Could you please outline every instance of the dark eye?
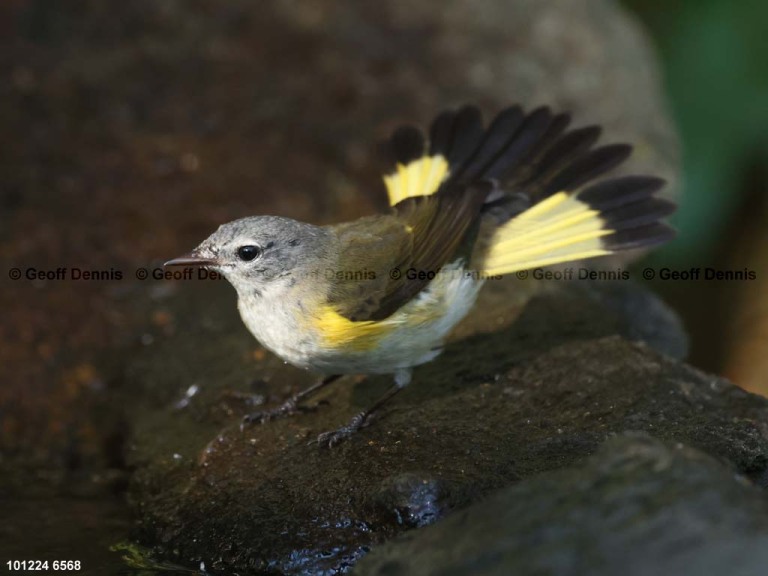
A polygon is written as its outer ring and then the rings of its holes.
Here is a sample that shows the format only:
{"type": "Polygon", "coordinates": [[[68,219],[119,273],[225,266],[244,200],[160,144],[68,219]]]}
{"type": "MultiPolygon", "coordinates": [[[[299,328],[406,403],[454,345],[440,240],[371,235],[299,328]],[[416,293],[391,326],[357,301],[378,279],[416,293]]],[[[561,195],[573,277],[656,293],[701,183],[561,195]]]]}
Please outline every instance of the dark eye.
{"type": "Polygon", "coordinates": [[[245,245],[247,246],[242,246],[237,249],[237,256],[242,260],[247,262],[253,260],[257,258],[262,255],[262,250],[259,246],[253,245],[245,245]]]}

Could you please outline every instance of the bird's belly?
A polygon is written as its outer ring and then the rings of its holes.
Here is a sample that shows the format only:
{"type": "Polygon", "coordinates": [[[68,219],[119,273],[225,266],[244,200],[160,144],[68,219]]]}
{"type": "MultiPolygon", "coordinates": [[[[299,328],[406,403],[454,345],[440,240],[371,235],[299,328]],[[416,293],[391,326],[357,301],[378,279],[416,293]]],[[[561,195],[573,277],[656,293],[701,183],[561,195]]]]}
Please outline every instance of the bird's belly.
{"type": "MultiPolygon", "coordinates": [[[[438,277],[429,287],[390,317],[374,325],[368,333],[358,329],[360,336],[337,346],[331,345],[318,345],[318,353],[310,361],[314,370],[327,373],[391,373],[399,369],[415,366],[429,361],[440,354],[446,337],[455,325],[467,314],[474,304],[482,282],[470,276],[464,276],[461,270],[449,270],[442,278],[438,277]]],[[[320,333],[318,341],[328,342],[329,338],[320,333]]]]}
{"type": "Polygon", "coordinates": [[[437,278],[421,293],[391,316],[376,323],[356,323],[336,316],[338,322],[331,326],[295,308],[288,307],[283,303],[275,303],[268,316],[258,309],[267,303],[239,301],[241,317],[253,335],[267,348],[287,362],[295,366],[326,374],[369,374],[390,373],[427,362],[439,355],[446,337],[453,327],[466,315],[473,305],[483,281],[461,275],[459,269],[437,278]],[[271,318],[269,323],[262,322],[265,317],[271,318]]]}
{"type": "Polygon", "coordinates": [[[430,361],[441,352],[445,334],[436,330],[413,330],[406,328],[399,328],[380,340],[375,346],[362,349],[351,346],[328,348],[320,348],[307,361],[310,369],[323,373],[334,374],[376,374],[391,373],[399,369],[411,367],[430,361]]]}

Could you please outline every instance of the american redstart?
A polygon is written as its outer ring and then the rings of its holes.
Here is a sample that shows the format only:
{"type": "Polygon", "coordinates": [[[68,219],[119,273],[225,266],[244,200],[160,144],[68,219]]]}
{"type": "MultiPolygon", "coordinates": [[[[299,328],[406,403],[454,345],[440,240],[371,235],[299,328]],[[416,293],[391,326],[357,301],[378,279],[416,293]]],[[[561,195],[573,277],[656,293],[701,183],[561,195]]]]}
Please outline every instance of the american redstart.
{"type": "Polygon", "coordinates": [[[598,125],[569,130],[570,116],[542,107],[526,114],[518,105],[503,110],[486,129],[478,108],[467,105],[457,111],[445,111],[432,122],[427,143],[422,131],[410,126],[397,129],[389,141],[396,165],[385,177],[391,212],[331,226],[317,226],[278,216],[253,216],[224,224],[192,252],[165,265],[204,266],[222,273],[237,290],[239,311],[246,326],[263,345],[290,364],[327,376],[274,410],[248,416],[245,421],[264,420],[298,411],[300,401],[344,374],[394,374],[395,386],[380,400],[339,430],[319,435],[318,442],[330,446],[362,427],[377,408],[410,382],[412,368],[437,357],[449,332],[471,309],[485,278],[659,244],[670,240],[675,232],[660,220],[675,211],[675,204],[654,195],[665,183],[655,176],[625,176],[596,180],[623,162],[632,151],[625,143],[595,147],[601,131],[598,125]]]}

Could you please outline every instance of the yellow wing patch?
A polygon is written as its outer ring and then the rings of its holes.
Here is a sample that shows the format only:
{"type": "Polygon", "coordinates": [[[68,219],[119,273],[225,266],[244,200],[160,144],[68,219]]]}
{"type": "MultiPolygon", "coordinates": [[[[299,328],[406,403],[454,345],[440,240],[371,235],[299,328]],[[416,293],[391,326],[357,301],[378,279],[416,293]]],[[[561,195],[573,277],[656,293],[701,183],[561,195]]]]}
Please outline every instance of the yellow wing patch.
{"type": "Polygon", "coordinates": [[[330,348],[347,348],[351,350],[364,351],[374,349],[378,344],[381,338],[390,332],[393,327],[388,323],[373,321],[353,321],[341,315],[331,306],[323,306],[318,315],[312,319],[313,327],[320,334],[320,338],[324,345],[330,348]]]}
{"type": "Polygon", "coordinates": [[[489,248],[477,268],[489,275],[499,275],[513,273],[517,271],[612,253],[603,247],[600,238],[614,232],[605,223],[598,212],[579,200],[577,196],[562,191],[533,206],[498,229],[491,240],[489,248]]]}
{"type": "Polygon", "coordinates": [[[394,172],[383,177],[386,184],[390,205],[393,206],[405,199],[410,197],[430,195],[437,191],[440,185],[449,174],[449,165],[446,159],[441,155],[421,157],[405,165],[398,163],[394,172]]]}

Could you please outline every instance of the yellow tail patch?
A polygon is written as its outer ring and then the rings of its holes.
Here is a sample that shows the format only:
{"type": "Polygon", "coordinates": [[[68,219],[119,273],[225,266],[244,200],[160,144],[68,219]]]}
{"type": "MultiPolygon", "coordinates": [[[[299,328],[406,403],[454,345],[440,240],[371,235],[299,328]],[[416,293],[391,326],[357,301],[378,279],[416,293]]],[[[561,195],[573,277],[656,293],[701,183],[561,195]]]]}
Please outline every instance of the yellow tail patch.
{"type": "Polygon", "coordinates": [[[533,268],[609,254],[610,250],[604,248],[600,238],[614,232],[605,223],[597,210],[592,209],[575,195],[564,192],[558,192],[513,219],[494,233],[488,248],[477,268],[487,275],[502,275],[533,268]]]}
{"type": "Polygon", "coordinates": [[[390,205],[393,206],[410,197],[425,196],[433,194],[449,174],[449,165],[446,159],[441,155],[421,157],[405,165],[398,163],[394,172],[383,177],[387,189],[390,205]]]}

